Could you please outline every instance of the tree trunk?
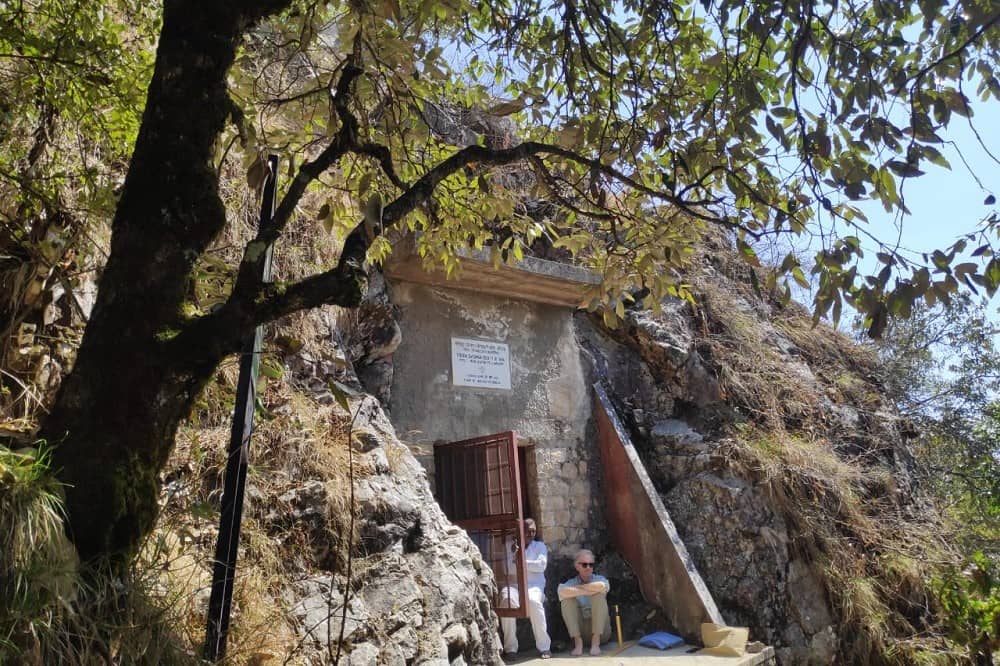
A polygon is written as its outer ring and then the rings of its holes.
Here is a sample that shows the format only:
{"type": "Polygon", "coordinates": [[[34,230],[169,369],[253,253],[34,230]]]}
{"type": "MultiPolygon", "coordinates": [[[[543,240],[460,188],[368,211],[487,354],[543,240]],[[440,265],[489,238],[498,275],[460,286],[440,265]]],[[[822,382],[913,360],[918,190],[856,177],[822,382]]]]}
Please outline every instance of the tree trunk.
{"type": "Polygon", "coordinates": [[[230,109],[225,82],[242,34],[260,17],[281,7],[282,1],[166,0],[157,56],[142,123],[114,221],[111,252],[100,283],[100,290],[73,369],[63,383],[52,410],[42,426],[41,436],[54,447],[53,462],[59,478],[65,483],[69,533],[83,561],[93,565],[107,557],[116,566],[127,562],[153,527],[157,513],[160,473],[172,448],[177,427],[195,397],[225,354],[235,351],[243,330],[180,351],[169,343],[183,325],[181,313],[191,266],[227,223],[225,209],[218,195],[218,175],[212,165],[213,151],[230,109]]]}

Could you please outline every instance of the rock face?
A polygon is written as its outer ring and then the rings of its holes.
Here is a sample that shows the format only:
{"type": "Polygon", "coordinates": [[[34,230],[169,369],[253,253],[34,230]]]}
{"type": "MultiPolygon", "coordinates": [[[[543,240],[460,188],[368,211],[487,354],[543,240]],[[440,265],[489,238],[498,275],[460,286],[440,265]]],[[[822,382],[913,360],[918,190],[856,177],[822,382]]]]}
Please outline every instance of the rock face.
{"type": "MultiPolygon", "coordinates": [[[[783,664],[890,663],[889,649],[927,626],[926,597],[910,572],[883,564],[892,553],[919,560],[919,553],[901,546],[921,508],[916,504],[905,435],[880,395],[873,359],[834,331],[813,327],[805,311],[756,296],[708,260],[693,282],[701,291],[697,305],[668,301],[660,315],[633,309],[615,331],[582,314],[575,317],[575,334],[596,376],[606,384],[684,541],[727,623],[751,627],[751,637],[775,646],[783,664]]],[[[498,662],[497,620],[489,606],[495,583],[476,546],[443,516],[430,492],[425,471],[397,437],[378,399],[361,394],[362,387],[383,400],[387,397],[401,331],[381,288],[346,326],[327,310],[307,315],[284,359],[286,389],[308,400],[309,409],[349,430],[351,458],[317,468],[283,462],[284,485],[256,495],[263,508],[255,515],[269,533],[286,542],[288,558],[299,560],[280,593],[296,641],[295,658],[308,663],[331,663],[336,657],[348,664],[486,664],[498,662]],[[346,462],[354,466],[353,499],[345,500],[346,462]],[[350,392],[350,415],[343,413],[344,387],[350,392]]],[[[267,407],[292,422],[305,412],[295,399],[267,407]]],[[[642,627],[653,616],[627,617],[625,629],[642,627]]],[[[557,473],[539,463],[538,477],[557,473]]]]}
{"type": "Polygon", "coordinates": [[[653,481],[727,623],[751,628],[751,637],[774,645],[783,664],[887,663],[883,632],[888,624],[902,637],[919,631],[927,619],[891,592],[899,574],[878,564],[919,518],[906,442],[896,417],[882,400],[871,356],[843,336],[822,327],[813,328],[808,314],[798,306],[769,302],[725,275],[723,268],[708,260],[693,281],[701,290],[696,307],[679,301],[667,303],[659,316],[643,310],[629,311],[622,326],[608,331],[595,319],[580,314],[577,333],[630,429],[653,481]],[[865,602],[884,617],[858,619],[859,589],[886,589],[865,602]]]}
{"type": "MultiPolygon", "coordinates": [[[[342,662],[356,666],[375,664],[491,664],[500,661],[496,618],[489,605],[495,585],[491,572],[464,531],[450,524],[432,497],[425,472],[398,440],[379,402],[370,396],[351,400],[353,465],[360,471],[353,490],[355,543],[352,548],[350,590],[345,620],[343,615],[346,563],[334,557],[325,563],[336,572],[312,571],[286,591],[300,642],[310,663],[330,663],[331,644],[342,643],[342,662]]],[[[322,482],[312,479],[281,496],[296,520],[320,513],[319,525],[351,527],[342,512],[351,509],[328,499],[322,482]]],[[[336,540],[324,545],[322,529],[314,531],[310,542],[319,563],[324,561],[323,554],[338,551],[336,540]]],[[[314,378],[323,371],[307,373],[314,378]]]]}
{"type": "MultiPolygon", "coordinates": [[[[477,665],[499,663],[498,621],[489,604],[496,590],[492,573],[465,532],[450,523],[432,497],[425,472],[397,437],[378,399],[363,393],[345,344],[339,335],[338,312],[323,309],[302,315],[284,330],[284,377],[270,379],[260,400],[268,418],[259,419],[252,446],[253,463],[248,483],[234,613],[230,652],[237,655],[267,654],[283,663],[318,664],[340,663],[354,666],[420,664],[477,665]],[[266,615],[255,628],[249,624],[253,613],[266,615]]],[[[164,514],[189,519],[194,507],[218,503],[221,461],[202,460],[203,456],[221,456],[223,432],[211,435],[199,429],[183,434],[165,489],[164,514]]],[[[177,532],[195,535],[196,560],[210,562],[216,526],[184,524],[177,532]]],[[[384,351],[399,334],[380,337],[379,349],[364,344],[357,348],[369,359],[384,351]]],[[[190,611],[204,618],[204,607],[190,611]]],[[[392,332],[392,325],[372,328],[392,332]]]]}
{"type": "Polygon", "coordinates": [[[355,665],[421,663],[460,664],[487,664],[496,662],[498,653],[495,619],[489,605],[493,581],[476,548],[461,530],[449,525],[429,495],[419,470],[401,474],[398,467],[393,475],[379,474],[363,481],[357,491],[359,530],[363,547],[353,564],[351,595],[343,625],[344,578],[325,572],[314,573],[293,584],[286,593],[293,600],[290,611],[309,663],[328,663],[329,644],[335,647],[343,630],[344,663],[355,665]]]}

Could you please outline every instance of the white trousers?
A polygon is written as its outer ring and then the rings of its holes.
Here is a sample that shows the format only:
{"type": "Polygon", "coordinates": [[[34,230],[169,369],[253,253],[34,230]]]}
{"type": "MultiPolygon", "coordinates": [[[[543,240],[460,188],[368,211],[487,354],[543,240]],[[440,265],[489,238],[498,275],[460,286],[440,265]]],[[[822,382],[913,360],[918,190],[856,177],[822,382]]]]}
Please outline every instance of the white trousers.
{"type": "MultiPolygon", "coordinates": [[[[544,594],[542,589],[538,587],[529,587],[527,591],[529,616],[537,650],[541,652],[549,651],[551,647],[551,640],[547,632],[547,626],[544,608],[544,594]]],[[[504,617],[500,619],[503,635],[503,646],[504,652],[512,653],[518,651],[518,643],[516,633],[516,618],[504,617]]],[[[515,587],[507,586],[501,593],[501,607],[508,608],[520,608],[519,590],[515,587]]]]}

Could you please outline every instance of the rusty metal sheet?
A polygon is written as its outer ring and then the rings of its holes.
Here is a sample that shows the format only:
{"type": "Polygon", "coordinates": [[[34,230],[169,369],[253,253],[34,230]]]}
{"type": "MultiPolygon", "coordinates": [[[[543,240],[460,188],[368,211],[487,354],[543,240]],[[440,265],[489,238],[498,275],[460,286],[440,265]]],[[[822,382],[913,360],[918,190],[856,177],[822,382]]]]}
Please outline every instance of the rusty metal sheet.
{"type": "Polygon", "coordinates": [[[623,447],[614,427],[600,402],[595,400],[595,418],[597,426],[608,526],[615,548],[627,562],[634,564],[642,562],[644,555],[637,528],[637,519],[633,503],[627,462],[624,457],[623,447]]]}

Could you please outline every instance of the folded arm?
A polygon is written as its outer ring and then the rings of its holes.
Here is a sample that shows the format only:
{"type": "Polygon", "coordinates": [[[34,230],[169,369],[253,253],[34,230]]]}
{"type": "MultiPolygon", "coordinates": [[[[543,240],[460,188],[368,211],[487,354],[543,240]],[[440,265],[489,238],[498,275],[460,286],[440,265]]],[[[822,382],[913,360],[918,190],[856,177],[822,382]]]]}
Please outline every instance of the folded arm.
{"type": "Polygon", "coordinates": [[[607,583],[600,581],[593,581],[588,583],[584,583],[576,585],[562,584],[557,588],[558,597],[560,600],[582,596],[593,596],[598,594],[607,593],[609,587],[607,583]]]}
{"type": "Polygon", "coordinates": [[[526,559],[526,567],[528,572],[535,573],[544,573],[547,565],[547,551],[543,548],[537,550],[533,557],[529,553],[531,549],[525,551],[526,559]]]}

